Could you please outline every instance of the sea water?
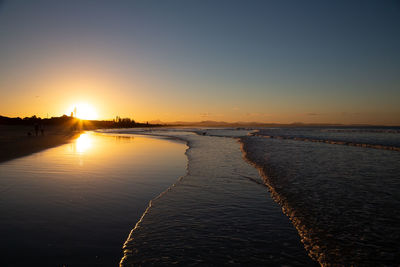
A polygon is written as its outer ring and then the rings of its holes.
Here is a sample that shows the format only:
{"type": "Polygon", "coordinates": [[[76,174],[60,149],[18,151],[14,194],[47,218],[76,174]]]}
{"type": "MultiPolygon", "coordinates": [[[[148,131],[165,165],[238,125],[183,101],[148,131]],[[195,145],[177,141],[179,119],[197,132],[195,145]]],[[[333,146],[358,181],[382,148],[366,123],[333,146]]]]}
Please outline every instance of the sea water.
{"type": "Polygon", "coordinates": [[[121,248],[131,229],[145,210],[149,201],[157,196],[184,175],[187,162],[184,153],[187,147],[184,143],[169,139],[163,140],[140,136],[125,135],[84,133],[76,140],[71,143],[0,164],[0,266],[117,266],[122,255],[121,248]]]}
{"type": "Polygon", "coordinates": [[[283,266],[342,265],[368,266],[375,265],[397,266],[400,262],[399,239],[400,170],[399,133],[398,128],[313,128],[216,129],[196,128],[157,130],[111,130],[105,135],[94,134],[95,139],[82,138],[73,143],[9,162],[0,164],[1,213],[0,220],[2,263],[7,266],[39,263],[43,266],[63,263],[71,266],[100,265],[117,265],[119,252],[123,246],[122,266],[141,265],[250,265],[283,266]],[[150,135],[185,142],[149,139],[139,135],[150,135]]]}
{"type": "Polygon", "coordinates": [[[153,131],[149,134],[175,136],[186,141],[189,147],[187,153],[188,161],[187,174],[159,197],[153,200],[144,215],[132,231],[124,246],[124,257],[121,262],[121,266],[142,265],[167,265],[178,264],[183,266],[200,265],[206,266],[237,265],[262,265],[269,266],[296,265],[311,266],[315,264],[308,256],[295,229],[288,218],[283,214],[279,205],[273,201],[257,170],[243,159],[240,143],[234,137],[245,135],[250,131],[224,130],[192,130],[197,134],[179,131],[153,131]]]}
{"type": "Polygon", "coordinates": [[[188,173],[169,190],[153,201],[126,241],[121,266],[130,266],[135,264],[232,265],[261,265],[276,266],[285,265],[294,266],[299,265],[308,266],[314,264],[310,258],[322,265],[367,266],[376,265],[395,266],[399,265],[400,245],[399,209],[400,203],[400,174],[399,132],[397,128],[314,128],[301,128],[239,129],[192,129],[197,135],[185,134],[175,131],[150,133],[160,135],[179,136],[188,143],[188,173]],[[261,179],[252,167],[242,160],[242,151],[246,160],[254,165],[263,174],[261,179]]]}
{"type": "Polygon", "coordinates": [[[400,262],[400,149],[400,133],[398,128],[359,127],[361,128],[297,128],[261,129],[252,136],[242,137],[243,147],[247,158],[254,163],[262,171],[265,181],[269,185],[274,198],[281,205],[296,227],[309,254],[323,265],[337,264],[347,266],[397,266],[400,262]]]}

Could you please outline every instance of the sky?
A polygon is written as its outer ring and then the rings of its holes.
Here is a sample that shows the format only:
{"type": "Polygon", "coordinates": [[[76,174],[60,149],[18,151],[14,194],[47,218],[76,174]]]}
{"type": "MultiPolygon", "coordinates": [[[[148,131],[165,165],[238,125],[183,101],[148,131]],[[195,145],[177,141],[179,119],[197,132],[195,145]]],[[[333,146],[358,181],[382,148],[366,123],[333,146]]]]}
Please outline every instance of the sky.
{"type": "Polygon", "coordinates": [[[400,125],[400,1],[294,1],[181,0],[106,1],[100,0],[0,1],[0,116],[22,117],[36,115],[42,117],[70,114],[74,106],[84,103],[95,108],[98,119],[110,119],[116,116],[133,118],[137,121],[236,121],[282,123],[302,122],[309,123],[359,123],[400,125]]]}

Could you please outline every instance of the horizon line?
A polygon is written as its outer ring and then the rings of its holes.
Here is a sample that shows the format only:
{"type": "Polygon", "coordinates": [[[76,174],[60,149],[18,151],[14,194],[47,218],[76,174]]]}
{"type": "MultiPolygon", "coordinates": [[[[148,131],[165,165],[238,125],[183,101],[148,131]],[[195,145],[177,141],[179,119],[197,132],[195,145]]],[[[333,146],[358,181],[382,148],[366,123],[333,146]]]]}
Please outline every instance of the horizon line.
{"type": "MultiPolygon", "coordinates": [[[[352,126],[365,127],[400,127],[400,124],[381,124],[359,123],[339,123],[317,122],[313,123],[301,122],[292,122],[288,123],[274,122],[245,121],[216,121],[212,120],[194,121],[172,121],[150,120],[142,122],[137,121],[131,118],[128,118],[133,120],[139,124],[147,123],[156,125],[171,126],[207,126],[211,127],[213,126],[217,127],[228,126],[244,126],[249,127],[253,126],[257,127],[270,126],[341,126],[348,127],[352,126]]],[[[55,116],[48,118],[42,118],[35,115],[28,117],[11,117],[0,115],[0,118],[13,119],[19,119],[32,118],[36,117],[38,119],[44,120],[48,119],[64,117],[69,117],[77,119],[84,121],[114,121],[114,119],[95,119],[91,120],[87,119],[81,119],[76,117],[72,117],[65,114],[61,116],[55,116]]]]}

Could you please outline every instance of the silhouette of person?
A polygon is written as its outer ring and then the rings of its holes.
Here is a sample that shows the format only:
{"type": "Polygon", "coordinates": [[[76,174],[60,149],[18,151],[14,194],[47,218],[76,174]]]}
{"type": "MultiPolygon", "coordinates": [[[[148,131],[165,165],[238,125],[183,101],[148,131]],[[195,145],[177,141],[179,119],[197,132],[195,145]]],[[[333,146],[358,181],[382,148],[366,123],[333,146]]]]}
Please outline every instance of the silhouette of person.
{"type": "Polygon", "coordinates": [[[40,124],[40,131],[42,136],[44,136],[44,128],[43,124],[40,124]]]}
{"type": "Polygon", "coordinates": [[[38,136],[39,128],[39,127],[38,123],[35,123],[34,125],[35,135],[38,136]]]}

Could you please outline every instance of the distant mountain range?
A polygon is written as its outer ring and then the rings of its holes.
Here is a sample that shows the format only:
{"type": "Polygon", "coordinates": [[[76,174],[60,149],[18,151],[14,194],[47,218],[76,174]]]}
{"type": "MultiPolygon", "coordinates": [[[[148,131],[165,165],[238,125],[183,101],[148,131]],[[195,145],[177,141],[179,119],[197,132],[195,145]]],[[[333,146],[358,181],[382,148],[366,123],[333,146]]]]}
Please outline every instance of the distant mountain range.
{"type": "MultiPolygon", "coordinates": [[[[255,122],[236,122],[214,121],[209,120],[197,122],[176,121],[172,122],[164,122],[160,120],[154,120],[144,123],[140,123],[133,121],[126,122],[122,120],[120,122],[101,120],[92,120],[90,121],[93,125],[97,125],[103,127],[144,127],[167,126],[182,126],[187,127],[191,126],[196,127],[320,127],[375,127],[380,126],[385,127],[389,127],[389,126],[379,125],[357,124],[343,124],[321,123],[308,123],[296,122],[288,124],[255,122]]],[[[0,125],[19,125],[24,124],[29,125],[37,121],[41,121],[46,124],[58,124],[73,119],[71,117],[64,115],[60,117],[53,117],[49,119],[42,119],[35,116],[22,118],[13,118],[2,116],[0,114],[0,125]]],[[[393,127],[398,127],[396,126],[390,126],[393,127]]]]}
{"type": "Polygon", "coordinates": [[[362,124],[354,125],[335,124],[323,123],[308,123],[296,122],[288,124],[273,123],[251,122],[234,122],[216,121],[206,120],[208,121],[192,122],[181,121],[169,122],[164,122],[160,120],[153,120],[148,123],[154,124],[158,124],[172,126],[185,126],[208,127],[291,127],[312,126],[316,126],[314,127],[321,126],[370,126],[368,125],[360,125],[362,124]]]}

